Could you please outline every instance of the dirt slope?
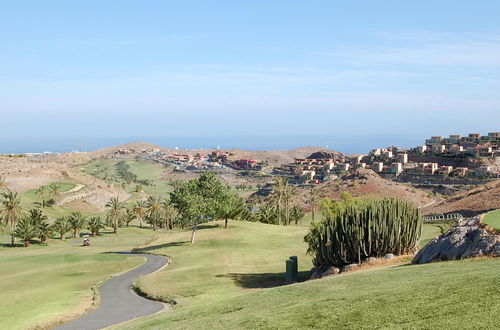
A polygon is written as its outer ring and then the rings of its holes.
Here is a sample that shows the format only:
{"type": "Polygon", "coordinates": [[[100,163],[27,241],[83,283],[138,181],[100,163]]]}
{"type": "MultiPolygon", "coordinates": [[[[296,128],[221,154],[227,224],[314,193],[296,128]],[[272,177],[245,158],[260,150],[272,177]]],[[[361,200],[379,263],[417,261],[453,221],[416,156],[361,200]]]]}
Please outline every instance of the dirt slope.
{"type": "Polygon", "coordinates": [[[472,216],[481,213],[500,208],[500,179],[454,196],[448,199],[430,206],[424,209],[424,214],[437,213],[442,213],[459,212],[466,216],[472,216]]]}

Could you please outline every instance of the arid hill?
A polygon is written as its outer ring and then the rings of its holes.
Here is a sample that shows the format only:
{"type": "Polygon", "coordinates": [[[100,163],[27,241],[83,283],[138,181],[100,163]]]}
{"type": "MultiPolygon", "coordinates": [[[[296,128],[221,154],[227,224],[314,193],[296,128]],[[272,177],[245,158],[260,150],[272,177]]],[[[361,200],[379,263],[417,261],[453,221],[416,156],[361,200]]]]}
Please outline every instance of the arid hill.
{"type": "Polygon", "coordinates": [[[495,180],[484,185],[454,196],[448,199],[430,206],[424,209],[424,214],[439,213],[444,213],[459,212],[466,216],[471,216],[489,211],[491,210],[500,208],[500,180],[495,180]]]}

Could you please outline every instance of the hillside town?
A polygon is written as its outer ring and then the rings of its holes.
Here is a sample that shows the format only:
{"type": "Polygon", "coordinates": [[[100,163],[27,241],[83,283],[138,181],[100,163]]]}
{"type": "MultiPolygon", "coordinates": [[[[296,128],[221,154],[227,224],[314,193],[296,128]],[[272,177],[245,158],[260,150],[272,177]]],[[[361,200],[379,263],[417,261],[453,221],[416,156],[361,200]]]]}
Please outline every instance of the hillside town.
{"type": "Polygon", "coordinates": [[[214,170],[221,171],[231,171],[241,175],[256,175],[260,176],[277,175],[288,177],[291,184],[301,185],[308,184],[319,184],[336,179],[345,174],[361,168],[372,170],[384,178],[402,182],[421,184],[478,184],[499,176],[498,166],[494,166],[500,159],[500,132],[491,132],[484,136],[477,133],[471,133],[466,136],[454,134],[448,137],[434,136],[426,140],[422,145],[407,149],[394,146],[373,149],[367,154],[347,156],[336,152],[316,152],[305,158],[296,158],[292,163],[278,164],[270,168],[265,160],[237,157],[229,151],[215,150],[204,153],[200,151],[195,152],[187,151],[164,152],[157,148],[148,148],[140,150],[120,149],[110,157],[118,158],[122,155],[136,154],[140,158],[146,158],[173,168],[177,172],[214,170]]]}
{"type": "Polygon", "coordinates": [[[410,149],[406,149],[393,146],[385,148],[377,148],[372,150],[366,155],[355,155],[341,159],[310,157],[306,159],[296,159],[294,163],[281,166],[274,169],[274,174],[287,175],[294,179],[290,182],[301,183],[320,183],[335,178],[339,175],[361,168],[371,169],[384,178],[413,183],[458,183],[462,184],[477,183],[499,176],[498,170],[494,170],[491,165],[500,160],[500,132],[492,132],[485,136],[473,132],[466,137],[458,135],[450,135],[449,139],[441,136],[434,136],[424,142],[425,144],[410,149]]]}

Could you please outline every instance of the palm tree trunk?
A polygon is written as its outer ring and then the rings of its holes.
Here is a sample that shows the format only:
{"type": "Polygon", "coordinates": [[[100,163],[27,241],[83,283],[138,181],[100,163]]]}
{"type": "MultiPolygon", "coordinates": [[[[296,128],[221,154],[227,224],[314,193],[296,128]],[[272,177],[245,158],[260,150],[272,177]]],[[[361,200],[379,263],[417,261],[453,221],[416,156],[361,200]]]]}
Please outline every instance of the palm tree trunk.
{"type": "Polygon", "coordinates": [[[11,236],[11,246],[14,246],[15,242],[15,238],[13,234],[11,236]]]}
{"type": "Polygon", "coordinates": [[[24,246],[27,247],[31,246],[30,245],[30,240],[25,240],[24,242],[24,246]]]}
{"type": "Polygon", "coordinates": [[[228,225],[228,220],[229,219],[225,218],[225,223],[224,228],[226,229],[228,225]]]}

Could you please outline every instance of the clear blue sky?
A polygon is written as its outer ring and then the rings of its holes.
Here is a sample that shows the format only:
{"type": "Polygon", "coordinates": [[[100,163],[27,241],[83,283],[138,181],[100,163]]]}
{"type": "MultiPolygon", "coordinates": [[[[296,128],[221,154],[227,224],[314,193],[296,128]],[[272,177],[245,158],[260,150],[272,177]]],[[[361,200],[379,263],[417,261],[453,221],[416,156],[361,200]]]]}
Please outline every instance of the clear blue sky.
{"type": "Polygon", "coordinates": [[[498,131],[500,127],[500,1],[383,1],[316,1],[312,0],[214,1],[110,1],[29,1],[2,1],[0,15],[0,143],[17,139],[83,138],[87,137],[128,139],[179,136],[264,136],[268,137],[311,136],[331,136],[330,148],[344,135],[365,141],[387,142],[379,136],[401,137],[403,143],[419,142],[429,135],[439,134],[498,131]]]}

